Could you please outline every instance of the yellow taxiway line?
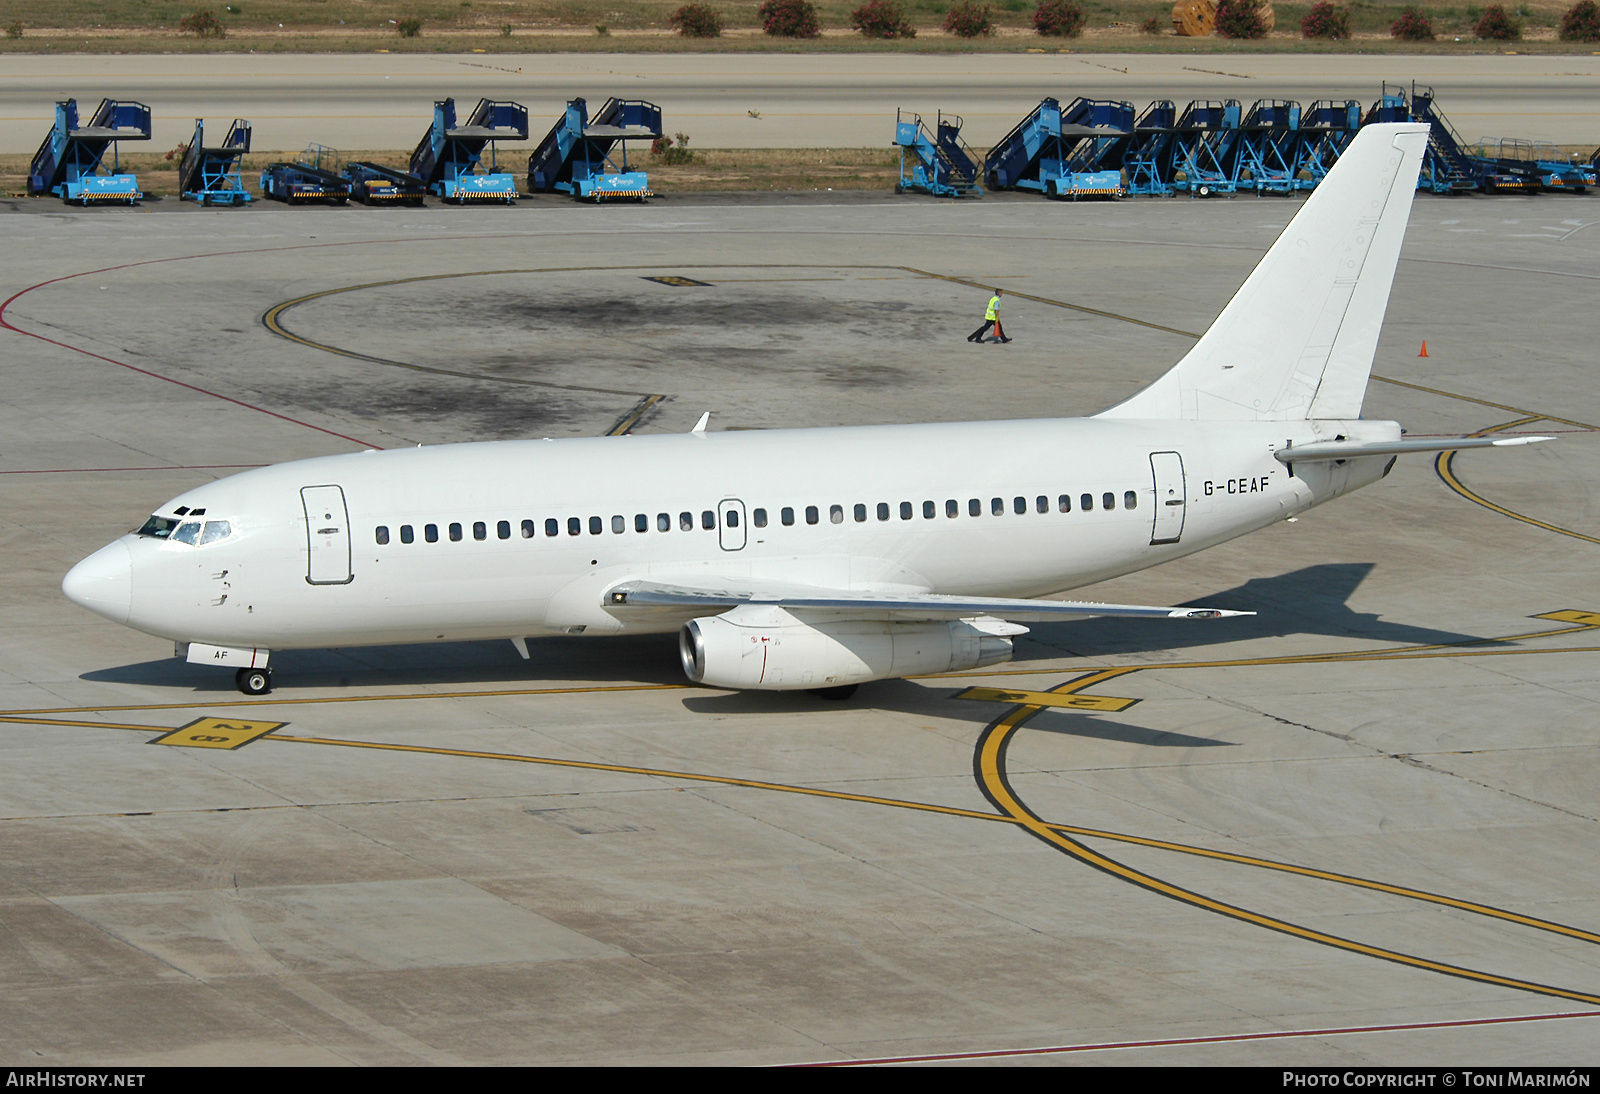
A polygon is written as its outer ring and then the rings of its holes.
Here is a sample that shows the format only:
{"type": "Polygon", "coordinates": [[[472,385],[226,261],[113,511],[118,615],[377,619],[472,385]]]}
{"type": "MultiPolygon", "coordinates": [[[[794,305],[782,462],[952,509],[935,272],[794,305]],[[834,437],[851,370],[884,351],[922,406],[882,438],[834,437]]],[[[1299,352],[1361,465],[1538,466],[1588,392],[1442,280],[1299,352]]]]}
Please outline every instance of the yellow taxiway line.
{"type": "MultiPolygon", "coordinates": [[[[1439,477],[1451,490],[1470,501],[1515,520],[1552,532],[1600,545],[1600,538],[1595,537],[1533,518],[1492,502],[1466,487],[1454,471],[1454,461],[1460,450],[1449,450],[1438,454],[1435,460],[1435,470],[1439,477]]],[[[1582,424],[1535,414],[1478,431],[1476,435],[1487,435],[1542,420],[1557,421],[1566,424],[1582,424]]]]}
{"type": "MultiPolygon", "coordinates": [[[[1041,841],[1079,861],[1155,893],[1210,912],[1326,946],[1481,983],[1600,1005],[1600,995],[1504,976],[1440,962],[1322,932],[1232,905],[1165,881],[1102,854],[1069,836],[1062,826],[1045,821],[1027,807],[1010,786],[1005,764],[1007,748],[1018,730],[1045,707],[1026,705],[1017,707],[988,726],[979,740],[974,764],[980,788],[993,805],[1041,841]]],[[[1107,675],[1094,672],[1053,690],[1074,690],[1102,682],[1107,675]]],[[[1590,934],[1570,928],[1559,932],[1577,937],[1590,934]]],[[[1513,914],[1495,916],[1516,921],[1513,914]]]]}
{"type": "MultiPolygon", "coordinates": [[[[277,733],[282,723],[229,723],[215,718],[201,719],[179,729],[71,719],[49,719],[21,711],[0,715],[0,721],[138,731],[159,734],[150,742],[230,749],[258,740],[517,763],[642,776],[831,799],[1018,826],[1077,860],[1150,890],[1199,908],[1328,946],[1470,980],[1600,1005],[1600,996],[1451,965],[1339,937],[1231,905],[1172,884],[1107,857],[1079,842],[1079,838],[1101,839],[1321,880],[1447,907],[1599,945],[1599,933],[1467,900],[1372,879],[1209,848],[1045,820],[1028,808],[1011,788],[1004,768],[1007,745],[1028,720],[1049,707],[1122,709],[1134,700],[1084,694],[1087,688],[1143,670],[1341,661],[1351,659],[1351,653],[1318,655],[1112,667],[1085,672],[1046,693],[971,687],[957,697],[1004,702],[1027,700],[987,727],[979,740],[974,766],[981,790],[999,812],[988,812],[933,803],[705,773],[510,753],[277,733]]],[[[513,695],[550,695],[597,692],[671,690],[681,685],[624,685],[610,686],[283,700],[283,704],[513,695]]],[[[1600,647],[1535,650],[1478,649],[1465,650],[1422,645],[1377,659],[1598,652],[1600,647]]],[[[1600,627],[1600,614],[1573,610],[1547,614],[1576,626],[1478,642],[1498,642],[1571,633],[1600,627]]],[[[97,709],[179,709],[221,704],[187,703],[97,709]]],[[[273,700],[250,700],[237,705],[270,705],[273,700]]]]}
{"type": "MultiPolygon", "coordinates": [[[[1236,853],[1110,831],[1027,818],[1015,813],[994,813],[933,803],[705,773],[622,764],[465,749],[272,733],[257,738],[269,741],[488,760],[670,779],[846,801],[983,821],[1006,823],[1028,828],[1040,825],[1059,833],[1137,845],[1318,879],[1442,905],[1600,945],[1599,933],[1463,899],[1375,880],[1236,853]]],[[[1106,678],[1101,674],[1088,674],[1064,686],[1071,689],[1085,688],[1106,678]]],[[[1032,707],[1027,718],[1043,708],[1032,707]]]]}

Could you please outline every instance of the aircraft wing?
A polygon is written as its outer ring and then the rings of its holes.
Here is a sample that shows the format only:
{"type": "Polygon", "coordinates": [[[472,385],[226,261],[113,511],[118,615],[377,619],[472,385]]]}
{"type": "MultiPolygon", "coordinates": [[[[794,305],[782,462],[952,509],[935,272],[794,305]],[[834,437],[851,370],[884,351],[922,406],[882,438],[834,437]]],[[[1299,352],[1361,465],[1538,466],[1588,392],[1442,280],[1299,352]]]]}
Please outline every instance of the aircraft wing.
{"type": "Polygon", "coordinates": [[[1198,607],[1167,607],[1008,598],[977,597],[923,593],[876,593],[820,589],[732,579],[696,587],[637,580],[614,585],[605,595],[606,607],[695,608],[711,612],[747,605],[769,606],[795,611],[905,620],[959,619],[983,616],[1013,621],[1039,622],[1090,617],[1201,619],[1254,615],[1254,612],[1198,607]]]}
{"type": "Polygon", "coordinates": [[[1376,442],[1358,442],[1336,441],[1284,447],[1274,452],[1275,459],[1286,464],[1305,461],[1327,461],[1372,456],[1491,447],[1512,447],[1552,440],[1551,436],[1517,436],[1507,437],[1472,436],[1468,437],[1413,439],[1376,442]]]}

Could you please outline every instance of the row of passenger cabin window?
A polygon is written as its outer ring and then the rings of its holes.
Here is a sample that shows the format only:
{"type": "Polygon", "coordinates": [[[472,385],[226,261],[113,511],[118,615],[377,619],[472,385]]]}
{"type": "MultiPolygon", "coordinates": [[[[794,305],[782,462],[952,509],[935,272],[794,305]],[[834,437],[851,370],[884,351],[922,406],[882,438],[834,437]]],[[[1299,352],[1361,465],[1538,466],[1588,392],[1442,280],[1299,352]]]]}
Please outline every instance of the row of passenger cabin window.
{"type": "MultiPolygon", "coordinates": [[[[1073,511],[1073,495],[1060,494],[1053,503],[1048,495],[1013,497],[1010,507],[1015,514],[1059,512],[1066,513],[1073,511]]],[[[576,516],[565,518],[565,534],[579,537],[585,530],[585,519],[576,516]]],[[[709,531],[717,529],[717,512],[705,509],[699,513],[699,529],[709,531]]],[[[696,514],[687,511],[677,514],[677,528],[683,532],[696,529],[696,514]]],[[[603,535],[608,521],[599,516],[587,517],[587,532],[592,535],[603,535]]],[[[563,522],[555,517],[543,521],[543,533],[550,538],[563,533],[563,522]]],[[[671,531],[674,523],[671,513],[657,513],[653,521],[656,531],[671,531]]],[[[523,519],[518,530],[522,539],[532,539],[540,529],[533,519],[523,519]]],[[[751,525],[763,529],[770,523],[766,508],[751,509],[751,525]]],[[[647,513],[633,516],[633,530],[638,533],[649,532],[652,521],[647,513]]],[[[993,497],[987,506],[991,515],[1002,516],[1008,509],[1005,497],[993,497]]],[[[910,501],[898,503],[898,518],[907,521],[915,518],[917,507],[910,501]]],[[[501,519],[495,526],[496,537],[504,541],[513,537],[512,522],[501,519]]],[[[934,500],[924,500],[920,507],[923,519],[936,519],[940,507],[934,500]]],[[[960,517],[962,504],[954,498],[944,501],[943,514],[948,518],[960,517]]],[[[828,507],[828,520],[835,525],[845,523],[845,508],[837,504],[828,507]]],[[[814,525],[821,523],[821,510],[817,505],[803,508],[805,524],[814,525]]],[[[622,535],[629,523],[622,514],[609,517],[610,532],[622,535]]],[[[780,523],[785,527],[796,524],[797,510],[791,506],[779,510],[780,523]]],[[[480,541],[488,539],[488,523],[480,521],[471,524],[472,538],[480,541]]],[[[1117,494],[1109,491],[1100,494],[1099,509],[1117,509],[1117,494]]],[[[983,499],[971,498],[965,506],[968,517],[983,516],[983,499]]],[[[886,522],[892,519],[891,503],[879,502],[875,507],[876,520],[886,522]]],[[[1076,506],[1082,511],[1096,509],[1094,493],[1079,494],[1076,506]]],[[[440,535],[438,524],[423,525],[423,539],[430,544],[439,541],[440,535]]],[[[447,525],[448,539],[453,542],[464,539],[464,527],[460,522],[447,525]]],[[[409,544],[415,541],[414,526],[407,524],[399,526],[399,542],[409,544]]],[[[1122,494],[1122,509],[1137,509],[1138,493],[1130,489],[1122,494]]],[[[854,504],[852,515],[856,522],[868,522],[868,506],[864,503],[854,504]]],[[[390,543],[390,528],[382,524],[375,529],[376,543],[383,545],[390,543]]],[[[729,509],[725,515],[729,527],[737,527],[741,518],[738,509],[729,509]]]]}

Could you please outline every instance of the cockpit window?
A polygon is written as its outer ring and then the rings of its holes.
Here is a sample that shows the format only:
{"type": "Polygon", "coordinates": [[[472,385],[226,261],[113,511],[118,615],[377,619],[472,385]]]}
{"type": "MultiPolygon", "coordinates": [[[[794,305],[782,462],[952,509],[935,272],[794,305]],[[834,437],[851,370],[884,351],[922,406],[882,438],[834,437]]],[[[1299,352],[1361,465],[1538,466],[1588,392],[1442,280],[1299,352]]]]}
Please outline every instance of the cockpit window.
{"type": "Polygon", "coordinates": [[[227,521],[208,521],[205,525],[199,541],[200,545],[204,545],[224,539],[231,535],[231,523],[227,521]]]}
{"type": "Polygon", "coordinates": [[[142,536],[148,536],[160,539],[166,539],[178,524],[177,520],[152,515],[135,534],[142,536]]]}
{"type": "Polygon", "coordinates": [[[191,545],[204,545],[224,540],[232,534],[231,522],[214,520],[206,522],[190,521],[182,524],[178,520],[152,515],[136,534],[159,539],[166,539],[191,545]]]}

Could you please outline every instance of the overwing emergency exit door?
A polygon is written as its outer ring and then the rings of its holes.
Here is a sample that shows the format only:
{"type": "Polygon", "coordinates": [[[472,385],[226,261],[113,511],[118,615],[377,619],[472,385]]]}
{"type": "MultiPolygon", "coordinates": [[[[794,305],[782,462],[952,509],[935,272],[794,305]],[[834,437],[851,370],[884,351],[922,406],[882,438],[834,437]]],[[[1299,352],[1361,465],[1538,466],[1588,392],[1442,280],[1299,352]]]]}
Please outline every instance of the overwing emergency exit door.
{"type": "Polygon", "coordinates": [[[1151,545],[1179,543],[1185,522],[1186,496],[1184,469],[1180,454],[1176,452],[1157,452],[1150,455],[1155,493],[1155,501],[1151,545]]]}
{"type": "Polygon", "coordinates": [[[351,565],[351,542],[346,505],[342,488],[336,485],[303,487],[301,491],[306,521],[308,541],[308,583],[315,585],[329,585],[346,584],[353,580],[351,565]]]}
{"type": "Polygon", "coordinates": [[[740,499],[724,498],[719,505],[719,535],[721,548],[726,551],[736,551],[745,548],[747,537],[745,505],[740,499]]]}

